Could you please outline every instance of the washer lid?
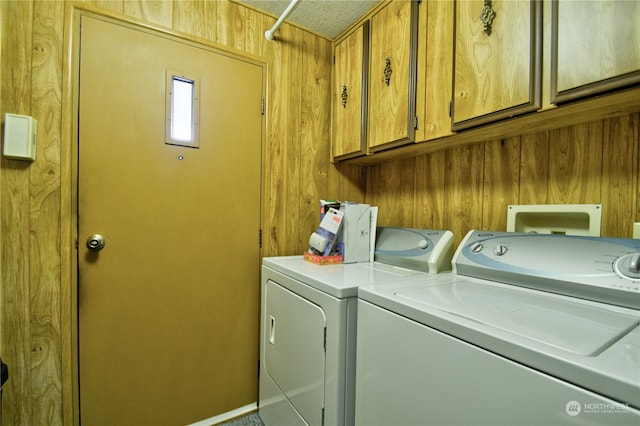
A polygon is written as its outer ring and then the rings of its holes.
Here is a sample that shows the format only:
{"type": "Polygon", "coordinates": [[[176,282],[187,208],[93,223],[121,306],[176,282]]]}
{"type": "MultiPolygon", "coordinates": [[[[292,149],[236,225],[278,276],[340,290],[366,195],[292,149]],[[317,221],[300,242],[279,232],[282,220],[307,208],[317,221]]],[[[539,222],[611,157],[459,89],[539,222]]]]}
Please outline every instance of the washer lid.
{"type": "Polygon", "coordinates": [[[469,282],[463,279],[448,285],[427,286],[400,290],[395,293],[399,298],[409,300],[516,335],[519,340],[533,340],[569,352],[585,356],[596,356],[629,332],[640,323],[640,317],[578,303],[549,294],[524,292],[520,289],[492,286],[469,282]]]}

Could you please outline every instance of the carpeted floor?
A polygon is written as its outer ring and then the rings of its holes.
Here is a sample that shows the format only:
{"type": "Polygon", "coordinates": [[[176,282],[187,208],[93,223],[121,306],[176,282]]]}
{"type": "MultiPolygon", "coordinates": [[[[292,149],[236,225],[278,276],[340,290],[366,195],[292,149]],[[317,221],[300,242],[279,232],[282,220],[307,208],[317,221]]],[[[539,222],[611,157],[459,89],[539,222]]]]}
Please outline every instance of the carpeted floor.
{"type": "Polygon", "coordinates": [[[264,426],[264,425],[257,413],[253,413],[246,416],[241,417],[229,422],[223,423],[219,426],[264,426]]]}

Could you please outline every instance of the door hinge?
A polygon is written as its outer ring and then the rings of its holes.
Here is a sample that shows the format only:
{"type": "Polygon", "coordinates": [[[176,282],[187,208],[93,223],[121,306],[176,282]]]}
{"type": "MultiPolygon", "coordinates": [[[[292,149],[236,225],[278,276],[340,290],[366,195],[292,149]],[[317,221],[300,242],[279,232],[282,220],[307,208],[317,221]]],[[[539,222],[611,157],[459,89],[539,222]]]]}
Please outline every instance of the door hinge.
{"type": "Polygon", "coordinates": [[[414,129],[416,129],[417,131],[418,127],[418,118],[417,115],[414,119],[414,129]]]}
{"type": "Polygon", "coordinates": [[[262,229],[259,229],[259,248],[262,248],[262,229]]]}
{"type": "Polygon", "coordinates": [[[265,101],[264,97],[262,97],[261,102],[261,115],[264,115],[265,113],[265,101]]]}
{"type": "Polygon", "coordinates": [[[448,114],[450,118],[452,115],[452,103],[453,102],[449,101],[448,108],[448,114]]]}
{"type": "Polygon", "coordinates": [[[325,421],[325,409],[323,406],[321,416],[321,425],[324,425],[325,421]]]}

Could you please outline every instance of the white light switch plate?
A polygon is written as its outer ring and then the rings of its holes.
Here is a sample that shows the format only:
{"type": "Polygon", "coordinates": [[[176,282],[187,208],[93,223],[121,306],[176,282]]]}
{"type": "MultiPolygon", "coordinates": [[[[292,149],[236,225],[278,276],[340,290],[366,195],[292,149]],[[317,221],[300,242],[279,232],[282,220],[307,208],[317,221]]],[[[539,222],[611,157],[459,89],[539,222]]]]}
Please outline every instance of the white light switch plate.
{"type": "Polygon", "coordinates": [[[633,225],[633,238],[636,239],[640,239],[640,222],[635,222],[633,225]]]}

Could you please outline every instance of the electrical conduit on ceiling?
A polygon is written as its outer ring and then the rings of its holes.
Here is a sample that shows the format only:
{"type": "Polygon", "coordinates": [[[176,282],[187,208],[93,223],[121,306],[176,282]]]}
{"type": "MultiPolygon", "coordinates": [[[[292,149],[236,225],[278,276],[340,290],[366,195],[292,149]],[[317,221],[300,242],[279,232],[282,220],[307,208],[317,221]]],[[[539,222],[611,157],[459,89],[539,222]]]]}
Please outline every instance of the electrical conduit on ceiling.
{"type": "Polygon", "coordinates": [[[292,13],[299,4],[301,0],[292,0],[280,17],[273,26],[270,30],[265,31],[264,35],[267,40],[274,40],[274,34],[290,13],[292,13]]]}

